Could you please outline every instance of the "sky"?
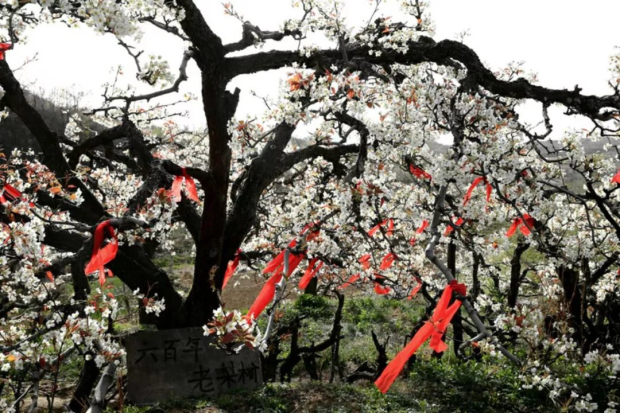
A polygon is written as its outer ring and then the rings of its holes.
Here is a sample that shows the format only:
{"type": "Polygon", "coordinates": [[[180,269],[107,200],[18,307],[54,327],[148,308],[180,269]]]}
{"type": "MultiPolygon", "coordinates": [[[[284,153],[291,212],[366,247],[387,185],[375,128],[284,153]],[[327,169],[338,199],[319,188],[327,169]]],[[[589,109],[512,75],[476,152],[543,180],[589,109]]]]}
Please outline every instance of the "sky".
{"type": "MultiPolygon", "coordinates": [[[[436,40],[455,39],[461,33],[468,32],[464,42],[478,53],[483,62],[493,70],[499,70],[512,61],[523,61],[525,69],[538,75],[539,83],[547,87],[572,89],[578,84],[585,94],[609,94],[609,57],[619,51],[614,47],[620,44],[616,20],[620,12],[620,0],[591,0],[587,2],[572,0],[430,0],[430,13],[436,27],[436,40]]],[[[111,35],[101,35],[87,28],[74,29],[58,24],[37,27],[29,32],[27,43],[16,47],[6,59],[15,69],[36,55],[36,60],[27,64],[15,73],[19,80],[33,91],[42,89],[48,92],[65,89],[85,94],[82,104],[86,106],[100,106],[103,83],[111,81],[115,67],[121,66],[131,80],[135,69],[133,61],[111,35]]],[[[299,10],[291,8],[291,0],[233,0],[232,4],[246,19],[265,30],[277,30],[287,18],[299,15],[299,10]]],[[[276,97],[278,85],[289,71],[285,70],[278,73],[270,72],[236,78],[229,86],[241,88],[242,94],[237,116],[262,112],[265,108],[260,99],[252,96],[251,90],[262,96],[276,97]]],[[[139,46],[146,54],[159,54],[169,61],[172,73],[176,74],[185,46],[180,39],[145,25],[143,42],[139,46]]],[[[241,34],[241,22],[224,14],[221,0],[196,0],[213,30],[227,43],[237,41],[241,34]]],[[[346,14],[352,24],[366,23],[373,6],[368,0],[348,0],[346,14]]],[[[559,137],[566,128],[587,126],[583,119],[563,117],[561,107],[551,109],[551,117],[556,127],[554,136],[559,137]]],[[[181,91],[200,95],[199,72],[192,62],[188,69],[189,81],[182,84],[181,91]]],[[[186,105],[189,115],[182,123],[198,127],[205,123],[200,102],[186,105]]],[[[522,119],[534,124],[540,121],[540,104],[528,103],[520,109],[522,119]]],[[[267,42],[262,51],[295,48],[295,42],[267,42]]],[[[388,1],[384,16],[398,17],[397,0],[388,1]]],[[[152,89],[140,85],[140,90],[148,91],[152,89]]]]}

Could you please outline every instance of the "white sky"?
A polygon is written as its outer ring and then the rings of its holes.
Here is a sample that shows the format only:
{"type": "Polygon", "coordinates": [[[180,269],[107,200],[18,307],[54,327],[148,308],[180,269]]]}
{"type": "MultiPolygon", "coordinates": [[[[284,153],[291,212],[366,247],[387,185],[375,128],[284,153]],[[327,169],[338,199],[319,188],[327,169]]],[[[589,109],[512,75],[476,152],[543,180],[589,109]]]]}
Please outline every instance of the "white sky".
{"type": "MultiPolygon", "coordinates": [[[[502,69],[511,61],[525,61],[525,69],[537,73],[541,85],[556,88],[572,88],[578,84],[586,94],[608,94],[609,56],[615,52],[614,46],[620,45],[620,37],[617,33],[617,18],[620,14],[620,1],[612,0],[577,0],[430,0],[432,18],[437,28],[436,40],[451,38],[466,30],[471,34],[464,40],[492,70],[502,69]]],[[[112,79],[111,70],[121,64],[132,78],[135,68],[132,60],[111,35],[99,35],[88,29],[70,29],[63,25],[41,26],[29,32],[29,41],[10,52],[7,59],[13,68],[19,67],[27,59],[38,53],[38,59],[16,73],[18,79],[35,90],[69,89],[87,94],[84,105],[101,105],[102,84],[112,79]]],[[[291,0],[232,0],[233,5],[244,17],[265,30],[277,30],[284,20],[300,13],[290,8],[291,0]]],[[[248,93],[253,89],[260,95],[274,95],[282,75],[272,72],[237,78],[231,86],[240,86],[243,93],[238,115],[264,111],[264,105],[248,93]]],[[[173,36],[145,25],[142,48],[148,53],[161,54],[169,63],[175,75],[184,49],[184,43],[173,36]]],[[[196,0],[203,10],[209,24],[225,43],[239,40],[241,29],[237,20],[224,15],[221,0],[196,0]]],[[[367,22],[371,7],[369,0],[348,0],[348,15],[352,22],[367,22]]],[[[564,118],[561,108],[551,108],[552,121],[557,125],[556,134],[567,127],[581,127],[584,123],[564,118]]],[[[182,85],[182,91],[200,95],[199,75],[196,66],[191,62],[188,73],[191,79],[182,85]]],[[[204,117],[199,102],[188,106],[191,125],[204,125],[204,117]]],[[[521,114],[527,119],[537,123],[539,118],[538,105],[527,105],[521,114]]],[[[268,42],[263,51],[295,47],[294,42],[268,42]]],[[[400,2],[392,0],[384,16],[392,16],[396,20],[398,13],[393,6],[400,2]]]]}

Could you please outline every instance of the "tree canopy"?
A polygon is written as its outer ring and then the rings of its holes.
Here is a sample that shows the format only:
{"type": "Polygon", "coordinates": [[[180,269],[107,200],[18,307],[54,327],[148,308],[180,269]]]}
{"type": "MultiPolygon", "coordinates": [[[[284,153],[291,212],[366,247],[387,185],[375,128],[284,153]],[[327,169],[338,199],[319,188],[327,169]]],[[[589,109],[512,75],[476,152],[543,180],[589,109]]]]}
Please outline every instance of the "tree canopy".
{"type": "MultiPolygon", "coordinates": [[[[584,95],[578,86],[571,90],[548,88],[517,64],[495,72],[465,42],[434,39],[434,27],[421,0],[402,1],[402,14],[388,18],[381,14],[382,0],[375,0],[376,10],[363,24],[351,24],[342,13],[342,0],[298,0],[297,14],[270,31],[244,19],[233,3],[218,5],[187,0],[40,0],[29,2],[11,0],[0,3],[0,85],[4,91],[0,108],[19,117],[37,140],[41,152],[9,150],[0,156],[0,379],[0,409],[9,410],[73,352],[85,360],[83,376],[91,382],[75,390],[72,409],[87,400],[101,368],[118,364],[124,351],[113,328],[120,304],[108,290],[113,274],[135,294],[143,323],[161,329],[200,326],[224,339],[268,351],[274,314],[285,287],[323,294],[359,293],[391,300],[424,300],[431,347],[439,353],[449,341],[460,358],[484,352],[523,367],[523,386],[539,386],[578,410],[596,409],[592,401],[544,370],[555,356],[578,364],[598,362],[608,378],[620,372],[620,285],[620,202],[617,135],[620,130],[620,72],[613,56],[608,95],[584,95]],[[121,70],[107,85],[101,106],[83,109],[100,132],[90,129],[83,114],[75,114],[63,134],[54,132],[28,100],[11,61],[11,52],[27,41],[27,32],[44,23],[66,24],[116,37],[120,48],[130,54],[136,66],[123,69],[150,87],[145,94],[120,86],[121,70]],[[238,117],[239,91],[228,87],[236,77],[285,68],[277,100],[266,99],[263,116],[238,117]],[[206,132],[186,130],[175,123],[175,104],[193,97],[179,95],[179,86],[186,81],[188,64],[199,67],[201,89],[195,98],[203,104],[206,132]],[[250,310],[231,318],[220,292],[248,272],[263,274],[266,283],[250,310]],[[142,56],[143,26],[154,27],[183,41],[182,63],[176,72],[161,58],[142,56]],[[195,252],[191,284],[180,288],[154,259],[156,253],[175,253],[187,248],[179,237],[189,238],[195,252]],[[559,105],[568,117],[582,116],[589,121],[589,129],[568,131],[558,140],[547,139],[554,128],[547,111],[559,105]],[[240,40],[225,45],[203,16],[223,11],[238,22],[240,40]],[[521,121],[516,107],[527,101],[539,105],[541,126],[535,128],[521,121]],[[263,51],[264,44],[296,39],[297,49],[263,51]],[[270,319],[266,332],[250,331],[264,309],[270,319]],[[8,394],[9,384],[21,381],[37,384],[8,394]],[[601,142],[604,151],[588,152],[583,142],[601,142]],[[171,103],[159,103],[161,96],[173,96],[171,103]]],[[[332,331],[328,347],[347,339],[332,331]]]]}

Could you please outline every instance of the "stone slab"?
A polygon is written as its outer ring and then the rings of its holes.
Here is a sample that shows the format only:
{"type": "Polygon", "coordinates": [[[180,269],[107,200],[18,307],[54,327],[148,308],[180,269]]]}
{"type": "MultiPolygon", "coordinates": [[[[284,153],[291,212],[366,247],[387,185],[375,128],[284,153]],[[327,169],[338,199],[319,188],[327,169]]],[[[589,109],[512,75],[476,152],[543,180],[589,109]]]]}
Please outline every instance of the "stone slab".
{"type": "Polygon", "coordinates": [[[237,354],[227,352],[214,346],[214,337],[204,337],[202,328],[190,328],[161,331],[144,331],[133,334],[125,338],[125,345],[127,353],[128,381],[128,398],[136,404],[151,404],[165,401],[172,398],[216,396],[238,389],[252,390],[262,386],[262,373],[259,352],[245,347],[237,354]]]}

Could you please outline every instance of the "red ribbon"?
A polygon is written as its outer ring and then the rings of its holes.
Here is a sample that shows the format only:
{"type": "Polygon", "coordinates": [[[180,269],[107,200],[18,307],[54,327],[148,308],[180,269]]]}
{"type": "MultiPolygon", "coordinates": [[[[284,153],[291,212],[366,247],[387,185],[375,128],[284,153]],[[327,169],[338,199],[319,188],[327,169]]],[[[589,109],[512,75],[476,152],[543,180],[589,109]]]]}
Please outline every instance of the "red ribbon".
{"type": "MultiPolygon", "coordinates": [[[[114,259],[118,251],[118,240],[113,227],[111,225],[110,219],[99,224],[96,228],[94,234],[93,252],[92,253],[91,258],[85,268],[85,273],[88,274],[99,271],[99,281],[102,286],[105,282],[106,269],[103,267],[114,259]],[[102,246],[103,242],[108,234],[113,240],[103,247],[102,246]]],[[[112,274],[110,270],[107,271],[112,274]]]]}
{"type": "Polygon", "coordinates": [[[453,291],[458,294],[464,297],[465,296],[467,295],[467,290],[465,284],[461,284],[459,283],[454,279],[447,284],[451,286],[452,286],[453,291]]]}
{"type": "MultiPolygon", "coordinates": [[[[368,234],[371,238],[379,229],[379,228],[383,226],[388,223],[388,220],[386,219],[372,228],[368,231],[368,234]]],[[[393,224],[392,222],[392,226],[393,228],[393,224]]]]}
{"type": "Polygon", "coordinates": [[[419,277],[414,277],[415,281],[416,281],[416,285],[408,297],[409,300],[412,300],[417,294],[421,288],[422,286],[422,282],[419,277]]]}
{"type": "Polygon", "coordinates": [[[422,178],[431,180],[432,176],[422,169],[416,166],[412,165],[410,165],[410,169],[409,167],[411,173],[418,178],[422,178]]]}
{"type": "MultiPolygon", "coordinates": [[[[247,314],[247,319],[250,320],[252,316],[256,319],[264,310],[269,303],[274,300],[276,284],[278,284],[283,277],[284,265],[284,258],[286,250],[282,250],[271,262],[269,262],[263,271],[264,274],[274,273],[267,281],[256,299],[247,314]]],[[[306,255],[304,253],[296,254],[289,253],[289,262],[288,260],[289,271],[286,278],[288,278],[306,255]]],[[[294,248],[297,244],[297,240],[293,240],[288,244],[288,248],[294,248]]]]}
{"type": "Polygon", "coordinates": [[[420,226],[416,231],[416,233],[420,234],[429,226],[429,222],[427,220],[423,220],[422,224],[420,226]]]}
{"type": "Polygon", "coordinates": [[[5,58],[5,52],[11,48],[11,44],[9,43],[0,43],[0,60],[4,60],[5,58]]]}
{"type": "Polygon", "coordinates": [[[453,291],[460,293],[467,291],[464,285],[451,282],[446,286],[430,320],[426,322],[402,351],[389,363],[375,383],[379,390],[385,394],[403,369],[406,363],[409,359],[419,348],[423,344],[430,338],[430,346],[434,351],[439,352],[445,351],[449,347],[443,342],[442,337],[451,320],[461,306],[461,300],[455,300],[453,304],[449,305],[453,291]]]}
{"type": "Polygon", "coordinates": [[[338,289],[343,289],[351,285],[360,279],[360,273],[353,275],[348,279],[346,283],[338,287],[338,289]]]}
{"type": "Polygon", "coordinates": [[[275,295],[276,286],[281,280],[283,276],[283,272],[277,272],[269,278],[261,290],[261,291],[255,301],[250,308],[247,315],[248,320],[251,320],[252,316],[254,319],[258,318],[270,302],[272,302],[275,295]]]}
{"type": "Polygon", "coordinates": [[[362,265],[362,268],[365,270],[369,269],[371,265],[370,263],[371,255],[369,254],[364,254],[359,260],[359,261],[362,265]]]}
{"type": "Polygon", "coordinates": [[[7,201],[12,202],[16,200],[16,199],[21,198],[22,194],[21,192],[12,186],[8,184],[5,184],[3,188],[2,193],[0,193],[0,203],[5,204],[7,201]]]}
{"type": "MultiPolygon", "coordinates": [[[[454,229],[452,225],[448,225],[443,235],[446,236],[448,236],[454,229]]],[[[462,225],[464,221],[462,217],[459,217],[455,223],[456,226],[460,226],[462,225]]]]}
{"type": "Polygon", "coordinates": [[[381,270],[385,270],[390,268],[397,257],[394,253],[388,253],[383,259],[381,263],[380,268],[381,270]]]}
{"type": "Polygon", "coordinates": [[[620,184],[620,171],[618,171],[613,177],[611,180],[611,184],[612,183],[620,184]]]}
{"type": "Polygon", "coordinates": [[[519,229],[523,235],[528,236],[531,234],[530,228],[534,227],[535,220],[528,214],[523,214],[523,218],[519,217],[514,219],[512,225],[508,230],[506,234],[507,237],[511,237],[515,234],[517,229],[519,229]]]}
{"type": "Polygon", "coordinates": [[[379,283],[380,282],[375,281],[374,284],[374,289],[375,293],[379,295],[383,295],[387,294],[391,291],[390,287],[384,286],[379,283]]]}
{"type": "Polygon", "coordinates": [[[472,183],[469,188],[463,200],[463,207],[471,200],[471,198],[473,191],[480,183],[484,182],[486,186],[486,202],[489,203],[492,192],[492,187],[487,181],[486,177],[477,177],[472,183]]]}
{"type": "MultiPolygon", "coordinates": [[[[281,273],[284,269],[284,262],[285,250],[283,250],[270,262],[269,262],[263,271],[263,274],[269,274],[274,272],[281,273]]],[[[287,274],[287,278],[294,271],[301,261],[305,255],[304,253],[296,254],[289,253],[289,273],[287,274]]],[[[288,244],[288,248],[295,248],[297,244],[297,240],[293,240],[288,244]]]]}
{"type": "MultiPolygon", "coordinates": [[[[317,227],[317,229],[310,231],[306,237],[306,241],[311,241],[317,238],[320,234],[320,228],[317,227]]],[[[301,236],[312,228],[319,225],[319,221],[311,223],[310,223],[305,226],[304,227],[300,233],[301,236]]]]}
{"type": "Polygon", "coordinates": [[[319,258],[314,257],[310,262],[306,270],[298,285],[299,289],[305,289],[308,285],[310,281],[318,272],[323,265],[323,261],[319,262],[319,258]],[[318,261],[318,266],[317,264],[318,261]]]}
{"type": "Polygon", "coordinates": [[[386,234],[386,236],[390,237],[391,236],[393,235],[394,226],[394,222],[392,218],[390,218],[388,222],[388,230],[386,234]]]}
{"type": "Polygon", "coordinates": [[[189,199],[193,200],[199,203],[200,201],[198,197],[197,190],[195,182],[191,176],[187,173],[185,168],[181,168],[182,172],[182,175],[176,176],[173,181],[170,192],[170,197],[172,201],[176,203],[181,202],[181,190],[184,182],[187,190],[189,199]]]}
{"type": "Polygon", "coordinates": [[[241,249],[238,249],[234,257],[234,259],[228,262],[227,269],[225,273],[222,285],[222,291],[225,288],[229,280],[232,276],[236,270],[239,264],[240,259],[241,249]]]}

